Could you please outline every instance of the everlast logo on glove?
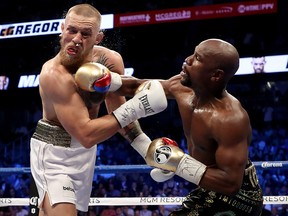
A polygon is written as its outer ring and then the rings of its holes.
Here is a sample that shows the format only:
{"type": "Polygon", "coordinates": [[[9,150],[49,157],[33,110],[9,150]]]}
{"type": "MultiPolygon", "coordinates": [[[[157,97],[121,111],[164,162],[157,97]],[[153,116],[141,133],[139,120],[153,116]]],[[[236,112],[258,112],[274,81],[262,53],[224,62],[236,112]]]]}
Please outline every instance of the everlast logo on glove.
{"type": "Polygon", "coordinates": [[[144,108],[145,114],[151,114],[155,112],[150,105],[147,95],[148,94],[144,95],[141,97],[139,97],[139,99],[141,102],[144,108]]]}
{"type": "Polygon", "coordinates": [[[164,91],[162,86],[160,82],[156,80],[152,80],[145,83],[141,89],[143,82],[140,86],[141,91],[136,91],[135,96],[112,112],[122,128],[126,126],[132,122],[143,117],[145,117],[156,114],[166,109],[167,105],[167,99],[164,91]]]}

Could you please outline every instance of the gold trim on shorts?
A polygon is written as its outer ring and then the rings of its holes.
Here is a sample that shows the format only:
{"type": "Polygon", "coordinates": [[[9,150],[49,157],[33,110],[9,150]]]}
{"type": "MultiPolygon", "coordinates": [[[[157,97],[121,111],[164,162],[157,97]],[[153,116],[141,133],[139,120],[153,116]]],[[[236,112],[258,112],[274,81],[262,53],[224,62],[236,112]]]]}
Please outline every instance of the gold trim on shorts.
{"type": "Polygon", "coordinates": [[[38,140],[45,142],[49,144],[52,144],[56,146],[69,147],[70,147],[71,141],[71,136],[61,127],[57,125],[53,125],[51,122],[47,121],[40,119],[42,120],[39,120],[34,133],[32,137],[38,140]]]}

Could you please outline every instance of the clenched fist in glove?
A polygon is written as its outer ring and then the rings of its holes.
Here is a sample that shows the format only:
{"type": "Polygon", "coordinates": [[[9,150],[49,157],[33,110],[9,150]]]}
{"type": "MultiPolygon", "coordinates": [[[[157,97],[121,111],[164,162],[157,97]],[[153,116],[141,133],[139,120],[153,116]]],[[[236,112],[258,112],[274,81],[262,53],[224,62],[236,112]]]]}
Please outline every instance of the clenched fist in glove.
{"type": "MultiPolygon", "coordinates": [[[[131,144],[131,145],[143,158],[145,161],[145,157],[148,149],[151,142],[150,138],[144,133],[142,133],[136,137],[131,144]]],[[[150,175],[154,181],[158,182],[162,182],[166,181],[171,178],[175,175],[175,173],[170,171],[164,170],[157,168],[153,168],[150,173],[150,175]]]]}
{"type": "Polygon", "coordinates": [[[109,69],[103,65],[99,63],[91,62],[84,64],[80,66],[76,72],[75,76],[75,80],[78,86],[85,91],[94,92],[104,93],[108,91],[114,91],[118,89],[122,84],[122,81],[120,75],[116,73],[109,71],[109,69]]]}
{"type": "Polygon", "coordinates": [[[206,170],[207,166],[185,153],[179,148],[175,145],[175,141],[168,138],[162,137],[164,138],[159,138],[152,141],[148,149],[146,156],[146,163],[151,166],[159,168],[164,170],[168,170],[174,172],[179,176],[190,182],[195,183],[193,184],[199,185],[199,183],[206,170]]]}
{"type": "Polygon", "coordinates": [[[167,105],[167,99],[163,88],[160,82],[156,80],[152,80],[144,83],[141,87],[141,91],[135,94],[134,97],[129,100],[123,104],[113,112],[114,116],[118,121],[121,127],[122,128],[126,126],[132,122],[138,119],[156,114],[166,109],[167,105]]]}

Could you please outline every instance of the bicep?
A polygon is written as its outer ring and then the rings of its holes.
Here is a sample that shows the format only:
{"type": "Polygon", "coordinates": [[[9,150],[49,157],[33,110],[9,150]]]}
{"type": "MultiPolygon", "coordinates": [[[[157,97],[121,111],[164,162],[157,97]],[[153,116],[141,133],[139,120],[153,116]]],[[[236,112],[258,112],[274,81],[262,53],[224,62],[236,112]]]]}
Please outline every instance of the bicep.
{"type": "Polygon", "coordinates": [[[219,168],[230,174],[238,175],[242,175],[246,165],[248,158],[248,145],[249,129],[248,131],[249,125],[245,124],[245,120],[241,120],[237,121],[233,120],[229,122],[229,119],[228,122],[216,124],[218,128],[215,128],[218,146],[215,156],[216,163],[219,168]]]}
{"type": "Polygon", "coordinates": [[[88,109],[86,107],[84,102],[80,96],[77,91],[77,87],[72,78],[70,79],[60,81],[61,79],[54,83],[52,91],[51,89],[51,94],[53,102],[54,109],[57,117],[62,126],[67,130],[67,132],[73,136],[75,136],[75,133],[86,123],[90,120],[89,115],[88,109]]]}
{"type": "MultiPolygon", "coordinates": [[[[120,75],[124,75],[124,65],[122,57],[118,52],[110,50],[107,55],[107,66],[109,69],[111,71],[120,75]]],[[[105,99],[105,103],[108,113],[110,113],[117,108],[126,101],[125,97],[123,96],[121,96],[113,92],[108,92],[105,99]]]]}
{"type": "Polygon", "coordinates": [[[124,69],[125,71],[123,59],[121,55],[117,52],[112,50],[106,49],[104,49],[103,53],[99,59],[99,63],[100,63],[104,65],[111,71],[115,73],[117,73],[121,75],[124,75],[124,69]]]}

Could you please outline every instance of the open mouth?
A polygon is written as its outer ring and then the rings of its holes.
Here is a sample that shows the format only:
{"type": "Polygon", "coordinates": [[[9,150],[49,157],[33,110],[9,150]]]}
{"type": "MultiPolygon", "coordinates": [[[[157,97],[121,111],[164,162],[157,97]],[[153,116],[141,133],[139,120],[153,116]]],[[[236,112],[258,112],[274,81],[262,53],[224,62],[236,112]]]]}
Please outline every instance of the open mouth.
{"type": "Polygon", "coordinates": [[[78,51],[77,49],[72,47],[68,47],[67,50],[67,54],[72,55],[76,55],[78,51]]]}

